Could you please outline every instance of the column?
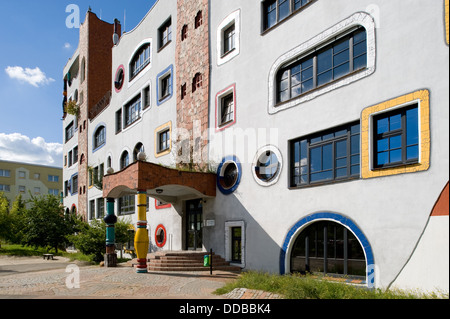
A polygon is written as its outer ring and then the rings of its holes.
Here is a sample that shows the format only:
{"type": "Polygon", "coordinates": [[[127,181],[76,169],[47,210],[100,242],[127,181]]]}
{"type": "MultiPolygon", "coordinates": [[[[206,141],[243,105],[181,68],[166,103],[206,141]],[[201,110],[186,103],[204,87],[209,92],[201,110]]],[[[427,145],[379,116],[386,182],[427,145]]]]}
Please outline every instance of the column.
{"type": "Polygon", "coordinates": [[[149,245],[149,238],[147,230],[146,208],[147,200],[147,195],[146,191],[138,190],[137,201],[138,218],[137,225],[137,231],[136,231],[134,244],[137,257],[138,264],[136,267],[138,273],[147,273],[147,256],[149,245]]]}
{"type": "Polygon", "coordinates": [[[115,252],[115,223],[117,222],[117,218],[114,213],[114,198],[107,198],[107,214],[104,219],[106,226],[106,254],[104,255],[104,259],[105,267],[117,267],[117,255],[115,252]]]}

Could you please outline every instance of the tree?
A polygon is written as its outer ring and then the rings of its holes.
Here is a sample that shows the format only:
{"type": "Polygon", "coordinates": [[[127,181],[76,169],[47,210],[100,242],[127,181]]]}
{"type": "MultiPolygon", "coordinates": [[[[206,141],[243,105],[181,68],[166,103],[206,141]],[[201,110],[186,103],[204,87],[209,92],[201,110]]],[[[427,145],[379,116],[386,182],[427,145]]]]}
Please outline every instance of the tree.
{"type": "Polygon", "coordinates": [[[24,224],[26,213],[27,211],[26,206],[26,202],[22,199],[22,195],[20,193],[16,198],[12,205],[12,207],[9,213],[9,227],[10,231],[7,237],[8,241],[12,243],[22,243],[24,224]]]}
{"type": "Polygon", "coordinates": [[[76,230],[76,226],[75,217],[70,214],[65,217],[63,208],[60,204],[59,197],[52,195],[45,195],[47,196],[32,197],[31,202],[31,208],[26,211],[23,230],[23,241],[25,245],[37,247],[49,247],[54,249],[57,254],[59,248],[63,247],[67,242],[67,236],[76,230]]]}
{"type": "Polygon", "coordinates": [[[9,216],[9,204],[8,200],[2,191],[1,193],[0,191],[0,249],[1,247],[1,239],[5,240],[8,236],[9,232],[9,223],[10,225],[9,216]]]}

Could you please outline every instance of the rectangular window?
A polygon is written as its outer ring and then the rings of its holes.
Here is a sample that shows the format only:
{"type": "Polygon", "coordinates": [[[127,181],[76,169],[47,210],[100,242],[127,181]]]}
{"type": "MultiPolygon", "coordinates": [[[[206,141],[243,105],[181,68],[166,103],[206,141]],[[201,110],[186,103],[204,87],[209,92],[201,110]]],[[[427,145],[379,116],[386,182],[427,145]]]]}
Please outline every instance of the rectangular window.
{"type": "Polygon", "coordinates": [[[158,151],[161,152],[168,150],[170,147],[170,130],[168,129],[166,130],[165,130],[160,133],[159,134],[159,146],[158,151]]]}
{"type": "Polygon", "coordinates": [[[150,106],[150,87],[148,86],[144,88],[143,93],[143,109],[145,109],[150,106]]]}
{"type": "Polygon", "coordinates": [[[49,189],[48,193],[51,195],[59,196],[59,190],[57,189],[49,189]]]}
{"type": "Polygon", "coordinates": [[[89,219],[92,220],[95,218],[95,200],[90,200],[89,203],[89,211],[90,209],[89,219]]]}
{"type": "Polygon", "coordinates": [[[66,127],[65,132],[65,140],[66,142],[70,140],[74,135],[74,123],[73,121],[66,127]]]}
{"type": "Polygon", "coordinates": [[[313,0],[266,0],[263,4],[263,24],[264,30],[268,29],[274,26],[292,14],[296,13],[300,9],[310,2],[313,2],[313,0]]]}
{"type": "Polygon", "coordinates": [[[220,125],[223,125],[233,120],[234,118],[234,114],[233,116],[234,110],[234,100],[233,93],[230,94],[222,98],[221,104],[221,108],[220,112],[221,118],[220,125]]]}
{"type": "Polygon", "coordinates": [[[141,103],[141,97],[139,94],[139,96],[135,98],[125,106],[124,111],[125,109],[125,127],[129,126],[130,125],[139,119],[140,119],[141,103]]]}
{"type": "Polygon", "coordinates": [[[311,185],[317,183],[332,182],[349,179],[359,178],[360,172],[360,122],[350,124],[309,136],[294,140],[290,144],[290,152],[291,156],[290,163],[290,186],[294,187],[311,185]]]}
{"type": "Polygon", "coordinates": [[[235,24],[233,23],[232,25],[227,28],[224,32],[224,42],[223,46],[224,50],[223,49],[223,54],[226,54],[231,51],[235,48],[235,24]]]}
{"type": "Polygon", "coordinates": [[[122,131],[122,109],[118,109],[120,110],[116,111],[115,121],[116,125],[116,134],[122,131]]]}
{"type": "Polygon", "coordinates": [[[0,171],[0,177],[10,177],[10,170],[6,170],[2,169],[0,171]]]}
{"type": "Polygon", "coordinates": [[[406,164],[417,163],[419,156],[419,150],[418,105],[415,104],[406,108],[399,109],[378,115],[373,117],[374,125],[374,167],[379,168],[406,164]]]}
{"type": "Polygon", "coordinates": [[[171,74],[170,74],[166,76],[160,79],[160,100],[162,100],[169,96],[171,91],[171,74]]]}
{"type": "Polygon", "coordinates": [[[24,194],[26,191],[26,187],[24,186],[20,186],[18,187],[19,193],[20,193],[24,194]]]}
{"type": "Polygon", "coordinates": [[[105,202],[103,198],[98,198],[97,201],[97,218],[101,219],[102,218],[105,216],[105,202]]]}
{"type": "Polygon", "coordinates": [[[70,190],[70,188],[69,181],[65,181],[64,184],[64,197],[67,197],[70,190]]]}
{"type": "Polygon", "coordinates": [[[59,182],[59,176],[55,175],[48,175],[48,181],[51,182],[59,182]]]}
{"type": "Polygon", "coordinates": [[[366,34],[365,29],[361,28],[323,48],[294,62],[284,66],[280,70],[277,74],[277,103],[285,102],[313,89],[338,79],[352,72],[366,67],[367,63],[367,55],[366,34]]]}
{"type": "Polygon", "coordinates": [[[76,146],[73,150],[73,162],[74,164],[78,162],[78,146],[76,146]]]}
{"type": "Polygon", "coordinates": [[[78,193],[78,176],[76,175],[77,176],[73,176],[72,181],[71,194],[75,194],[78,193]]]}
{"type": "Polygon", "coordinates": [[[4,185],[0,184],[0,192],[10,192],[10,185],[4,185]]]}
{"type": "Polygon", "coordinates": [[[135,211],[135,196],[133,195],[129,195],[119,198],[118,204],[119,208],[119,215],[124,215],[133,214],[135,211]]]}
{"type": "Polygon", "coordinates": [[[35,180],[39,180],[40,178],[40,173],[34,173],[34,178],[35,180]]]}
{"type": "Polygon", "coordinates": [[[34,187],[34,194],[40,194],[41,192],[40,187],[34,187]]]}
{"type": "Polygon", "coordinates": [[[19,171],[19,179],[25,179],[26,177],[26,172],[22,171],[19,171]]]}
{"type": "Polygon", "coordinates": [[[159,29],[159,49],[163,48],[166,45],[170,42],[171,42],[172,37],[172,33],[171,18],[169,18],[159,29]]]}
{"type": "Polygon", "coordinates": [[[69,151],[68,154],[68,165],[70,168],[73,164],[73,151],[69,151]]]}

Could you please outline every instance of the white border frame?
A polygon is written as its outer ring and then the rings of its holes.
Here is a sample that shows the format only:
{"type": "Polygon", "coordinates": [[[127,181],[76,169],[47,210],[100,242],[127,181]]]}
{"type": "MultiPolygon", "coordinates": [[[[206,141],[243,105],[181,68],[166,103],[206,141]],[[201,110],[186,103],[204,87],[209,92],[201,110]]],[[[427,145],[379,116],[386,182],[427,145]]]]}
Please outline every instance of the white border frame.
{"type": "Polygon", "coordinates": [[[349,17],[311,39],[296,47],[279,57],[272,66],[269,73],[268,84],[268,90],[269,94],[268,99],[268,113],[273,114],[286,109],[290,108],[333,90],[349,84],[360,79],[368,76],[375,72],[376,59],[375,23],[372,16],[365,12],[357,12],[349,17]],[[342,34],[358,26],[364,27],[366,31],[367,51],[367,64],[366,69],[353,75],[332,82],[328,85],[312,90],[311,92],[277,106],[276,99],[276,75],[283,65],[296,60],[300,59],[321,47],[329,43],[336,37],[341,37],[342,34]]]}

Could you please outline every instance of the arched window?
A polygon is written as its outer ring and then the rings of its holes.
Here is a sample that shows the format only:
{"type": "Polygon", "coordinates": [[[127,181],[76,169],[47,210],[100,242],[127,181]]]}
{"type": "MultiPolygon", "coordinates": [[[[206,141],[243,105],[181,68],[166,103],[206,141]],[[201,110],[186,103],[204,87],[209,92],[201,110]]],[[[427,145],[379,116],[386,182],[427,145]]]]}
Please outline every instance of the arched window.
{"type": "Polygon", "coordinates": [[[129,165],[129,155],[127,151],[124,151],[122,154],[121,158],[120,159],[120,168],[121,170],[125,168],[129,165]]]}
{"type": "Polygon", "coordinates": [[[186,38],[187,40],[188,25],[184,25],[182,28],[181,35],[181,41],[185,40],[186,38]]]}
{"type": "Polygon", "coordinates": [[[144,153],[144,148],[143,144],[139,142],[135,147],[133,151],[133,162],[137,161],[138,159],[138,155],[140,152],[144,153]]]}
{"type": "Polygon", "coordinates": [[[150,43],[145,43],[138,49],[130,63],[130,80],[132,79],[149,64],[150,64],[151,58],[151,48],[150,43]]]}
{"type": "Polygon", "coordinates": [[[94,149],[96,149],[105,144],[106,142],[106,130],[105,126],[101,126],[95,131],[94,136],[94,149]]]}
{"type": "Polygon", "coordinates": [[[200,73],[196,73],[194,77],[192,83],[192,92],[195,92],[197,88],[203,87],[202,86],[202,75],[200,73]]]}
{"type": "Polygon", "coordinates": [[[298,236],[293,246],[290,258],[291,266],[291,272],[298,272],[302,273],[309,272],[334,274],[363,277],[366,276],[366,263],[364,251],[359,241],[352,232],[342,225],[331,221],[319,221],[311,224],[304,229],[298,236]]]}
{"type": "Polygon", "coordinates": [[[80,79],[80,83],[83,83],[85,79],[86,65],[85,58],[83,57],[81,64],[80,79]]]}

